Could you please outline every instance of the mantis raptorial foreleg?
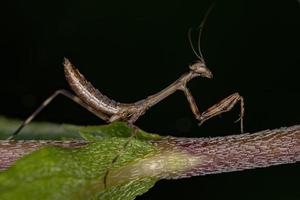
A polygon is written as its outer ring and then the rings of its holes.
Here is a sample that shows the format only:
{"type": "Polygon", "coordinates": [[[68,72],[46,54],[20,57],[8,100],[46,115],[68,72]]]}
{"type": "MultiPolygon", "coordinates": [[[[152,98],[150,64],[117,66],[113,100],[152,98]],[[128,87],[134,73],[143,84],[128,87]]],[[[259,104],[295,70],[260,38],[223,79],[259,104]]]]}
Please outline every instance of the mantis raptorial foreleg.
{"type": "Polygon", "coordinates": [[[240,118],[237,120],[240,120],[240,125],[241,133],[243,133],[243,127],[244,107],[244,102],[243,97],[236,93],[233,94],[220,101],[220,102],[212,106],[205,111],[201,113],[200,112],[190,91],[187,87],[183,87],[182,89],[187,99],[191,109],[196,119],[199,120],[199,125],[200,125],[207,120],[222,113],[230,111],[239,100],[240,102],[240,118]]]}

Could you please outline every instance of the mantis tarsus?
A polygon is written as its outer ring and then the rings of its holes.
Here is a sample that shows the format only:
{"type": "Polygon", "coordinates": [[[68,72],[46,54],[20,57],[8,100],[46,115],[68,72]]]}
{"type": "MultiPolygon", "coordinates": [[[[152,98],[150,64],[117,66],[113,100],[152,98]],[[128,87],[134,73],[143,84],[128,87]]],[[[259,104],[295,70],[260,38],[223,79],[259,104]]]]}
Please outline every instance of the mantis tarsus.
{"type": "MultiPolygon", "coordinates": [[[[222,113],[230,111],[235,104],[239,101],[241,106],[240,120],[241,132],[243,132],[244,100],[237,92],[227,97],[218,103],[212,106],[202,113],[200,112],[190,91],[186,85],[192,78],[199,77],[212,78],[212,73],[207,67],[202,55],[200,48],[200,38],[203,26],[210,9],[206,14],[199,28],[200,28],[198,42],[198,54],[192,44],[190,35],[191,31],[189,31],[189,39],[192,48],[198,59],[195,63],[189,66],[190,70],[164,89],[159,92],[139,101],[132,103],[119,103],[109,98],[93,87],[91,83],[87,81],[83,75],[75,68],[69,60],[65,58],[63,62],[66,79],[76,95],[73,94],[65,90],[58,90],[45,100],[39,108],[27,118],[13,134],[7,139],[13,139],[22,129],[25,126],[32,121],[34,117],[46,107],[56,96],[60,94],[65,96],[82,106],[100,118],[109,123],[115,121],[124,121],[134,127],[133,124],[150,108],[178,90],[182,91],[187,99],[191,109],[195,117],[199,122],[199,125],[211,118],[222,113]]],[[[134,129],[133,133],[129,140],[124,145],[124,150],[136,133],[136,129],[134,129]]],[[[106,181],[109,171],[109,167],[104,177],[104,183],[106,187],[106,181]]],[[[118,154],[112,162],[112,164],[116,161],[120,154],[118,154]]]]}

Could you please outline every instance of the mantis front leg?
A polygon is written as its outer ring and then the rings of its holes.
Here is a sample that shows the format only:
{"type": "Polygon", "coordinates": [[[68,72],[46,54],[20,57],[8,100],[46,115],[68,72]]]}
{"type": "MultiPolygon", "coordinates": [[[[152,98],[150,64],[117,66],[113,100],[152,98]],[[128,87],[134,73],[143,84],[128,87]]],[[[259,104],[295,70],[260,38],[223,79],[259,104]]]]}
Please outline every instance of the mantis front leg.
{"type": "Polygon", "coordinates": [[[235,93],[229,96],[222,100],[218,103],[212,106],[205,111],[201,113],[200,112],[190,91],[187,87],[183,87],[182,89],[189,103],[191,109],[196,119],[200,121],[199,124],[200,125],[207,120],[222,113],[230,111],[239,100],[240,102],[240,110],[241,108],[240,114],[240,118],[236,121],[240,120],[240,125],[241,133],[243,133],[243,127],[244,107],[244,101],[243,97],[238,94],[240,93],[235,93]]]}

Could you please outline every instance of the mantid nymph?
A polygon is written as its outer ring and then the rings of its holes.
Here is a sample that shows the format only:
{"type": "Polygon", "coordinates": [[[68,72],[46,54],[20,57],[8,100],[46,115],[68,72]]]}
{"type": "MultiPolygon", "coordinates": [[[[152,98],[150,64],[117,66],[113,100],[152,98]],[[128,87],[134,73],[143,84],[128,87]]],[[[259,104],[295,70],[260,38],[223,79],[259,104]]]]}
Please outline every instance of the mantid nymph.
{"type": "MultiPolygon", "coordinates": [[[[132,103],[120,103],[109,98],[93,87],[91,83],[87,81],[83,75],[79,72],[69,60],[65,58],[63,63],[64,67],[65,77],[71,88],[75,93],[75,95],[68,91],[64,90],[57,90],[48,98],[30,115],[8,139],[13,139],[22,129],[25,126],[32,121],[34,117],[44,109],[54,98],[60,94],[67,97],[85,108],[100,118],[108,123],[116,121],[124,121],[133,127],[135,122],[150,108],[170,95],[179,90],[183,92],[195,117],[199,122],[200,125],[207,120],[222,113],[230,111],[236,103],[240,101],[241,110],[240,113],[240,124],[241,132],[243,132],[244,102],[243,97],[236,93],[229,96],[201,113],[198,108],[190,91],[186,85],[192,79],[196,77],[202,77],[211,79],[213,76],[211,71],[207,67],[201,51],[200,44],[201,35],[205,21],[212,7],[211,7],[206,14],[199,27],[198,46],[198,54],[193,46],[191,39],[191,29],[189,32],[189,41],[193,51],[198,58],[196,62],[189,66],[190,71],[184,74],[164,89],[142,100],[132,103]]],[[[125,144],[123,149],[125,149],[129,142],[136,135],[134,130],[132,135],[125,144]]],[[[104,184],[106,188],[106,181],[109,171],[109,167],[104,178],[104,184]]],[[[113,159],[112,164],[116,161],[120,154],[113,159]]]]}

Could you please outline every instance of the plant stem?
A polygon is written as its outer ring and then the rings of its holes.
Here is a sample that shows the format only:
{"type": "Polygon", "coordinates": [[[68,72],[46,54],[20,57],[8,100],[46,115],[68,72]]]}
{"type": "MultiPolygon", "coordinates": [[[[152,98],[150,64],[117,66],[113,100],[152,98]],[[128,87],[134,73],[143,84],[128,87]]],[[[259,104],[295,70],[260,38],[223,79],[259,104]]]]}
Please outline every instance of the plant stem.
{"type": "Polygon", "coordinates": [[[288,127],[278,129],[261,131],[252,134],[230,135],[232,136],[209,138],[172,138],[168,140],[168,144],[172,144],[181,151],[185,151],[194,156],[198,156],[202,159],[200,163],[188,171],[168,178],[178,178],[210,174],[244,170],[271,166],[290,163],[294,163],[300,160],[300,125],[296,126],[288,127]]]}
{"type": "MultiPolygon", "coordinates": [[[[151,166],[152,162],[157,163],[156,157],[164,161],[171,158],[172,162],[163,162],[165,168],[159,172],[151,173],[148,168],[147,173],[153,174],[161,178],[173,179],[193,176],[244,170],[275,165],[291,163],[300,161],[300,125],[277,129],[262,131],[250,134],[245,134],[211,138],[188,138],[166,137],[166,139],[149,141],[161,149],[161,155],[151,157],[142,159],[136,164],[127,168],[126,174],[130,174],[129,170],[136,170],[144,165],[151,166]],[[174,171],[174,167],[169,167],[175,164],[182,163],[188,166],[183,166],[184,170],[180,170],[174,171]],[[176,157],[175,161],[173,155],[181,155],[176,157]],[[193,159],[191,163],[186,162],[193,159]],[[136,165],[137,169],[134,169],[136,165]]],[[[18,141],[14,141],[0,140],[0,171],[12,165],[14,161],[44,146],[56,146],[68,148],[78,148],[89,143],[81,140],[67,141],[38,140],[18,141]]]]}

